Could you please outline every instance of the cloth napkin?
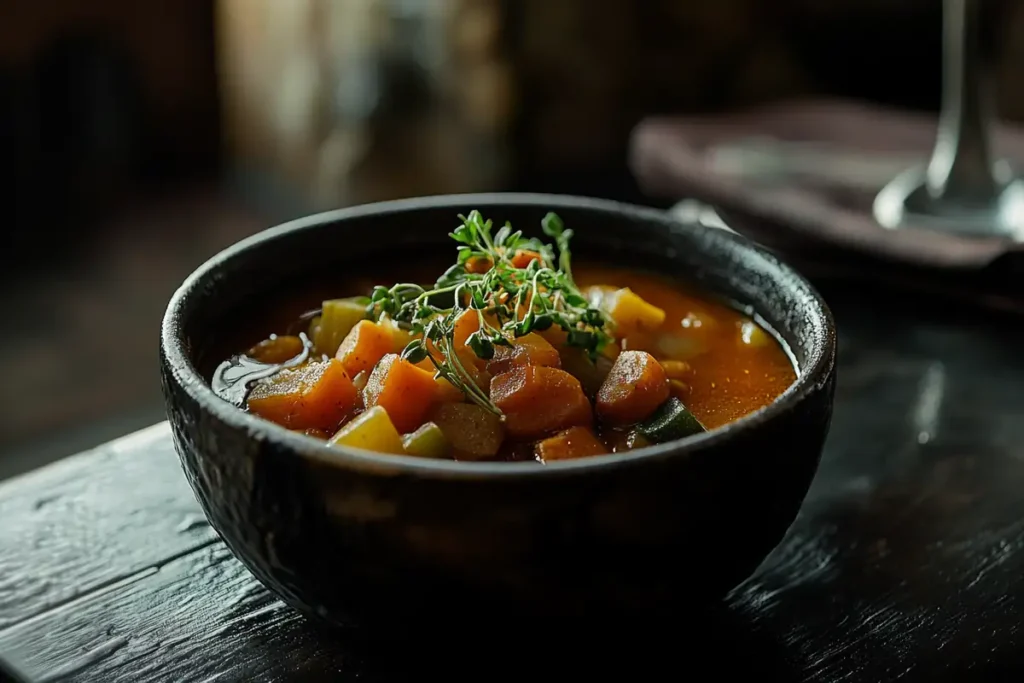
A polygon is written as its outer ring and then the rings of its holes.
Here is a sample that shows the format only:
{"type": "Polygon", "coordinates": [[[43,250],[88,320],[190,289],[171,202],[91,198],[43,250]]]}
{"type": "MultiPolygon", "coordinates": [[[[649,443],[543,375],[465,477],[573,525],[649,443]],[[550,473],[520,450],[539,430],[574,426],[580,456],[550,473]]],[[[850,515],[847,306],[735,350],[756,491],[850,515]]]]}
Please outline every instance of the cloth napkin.
{"type": "MultiPolygon", "coordinates": [[[[808,100],[783,103],[717,117],[651,118],[640,123],[631,137],[630,164],[643,190],[654,197],[689,200],[676,209],[689,218],[723,224],[779,252],[810,274],[883,277],[902,287],[924,290],[987,306],[1024,313],[1024,245],[1005,238],[968,238],[911,226],[894,231],[878,226],[871,211],[875,194],[898,173],[926,162],[935,139],[936,118],[855,102],[835,100],[808,100]]],[[[1001,124],[994,134],[994,150],[1013,164],[1024,159],[1024,130],[1001,124]]]]}

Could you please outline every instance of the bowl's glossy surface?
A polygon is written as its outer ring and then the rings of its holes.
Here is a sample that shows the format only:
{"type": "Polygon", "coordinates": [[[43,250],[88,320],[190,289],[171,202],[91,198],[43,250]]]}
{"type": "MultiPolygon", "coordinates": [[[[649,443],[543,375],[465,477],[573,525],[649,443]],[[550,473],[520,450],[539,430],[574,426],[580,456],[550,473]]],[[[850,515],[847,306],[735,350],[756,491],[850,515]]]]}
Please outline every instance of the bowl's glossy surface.
{"type": "Polygon", "coordinates": [[[716,600],[751,573],[781,539],[797,513],[814,474],[829,424],[834,386],[835,332],[829,311],[811,287],[794,272],[742,238],[723,231],[676,223],[660,212],[598,200],[542,195],[474,195],[406,200],[325,213],[261,233],[217,255],[189,277],[170,302],[162,328],[161,365],[168,415],[183,468],[212,525],[255,575],[290,604],[336,623],[369,622],[393,626],[440,620],[563,616],[610,617],[643,615],[716,600]],[[799,367],[797,382],[771,406],[725,427],[691,439],[624,454],[542,465],[530,463],[460,463],[335,450],[249,415],[216,397],[196,368],[203,350],[213,344],[221,318],[277,285],[310,272],[345,269],[387,253],[426,252],[440,246],[452,251],[447,234],[459,214],[473,210],[533,232],[544,214],[554,209],[576,233],[574,253],[644,267],[694,282],[700,288],[750,305],[787,343],[799,367]]]}

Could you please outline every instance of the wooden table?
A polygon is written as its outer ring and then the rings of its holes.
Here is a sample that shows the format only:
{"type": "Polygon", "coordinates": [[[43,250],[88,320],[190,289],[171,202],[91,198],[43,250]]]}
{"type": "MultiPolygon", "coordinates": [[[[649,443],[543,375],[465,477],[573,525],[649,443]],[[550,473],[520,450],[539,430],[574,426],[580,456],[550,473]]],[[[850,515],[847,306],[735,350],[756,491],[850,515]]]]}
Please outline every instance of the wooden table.
{"type": "Polygon", "coordinates": [[[929,308],[865,286],[824,288],[839,320],[841,369],[834,423],[819,475],[790,534],[762,568],[715,612],[698,616],[698,628],[676,635],[685,622],[664,625],[665,638],[644,651],[619,652],[572,642],[572,634],[533,633],[482,663],[460,651],[457,633],[446,648],[423,652],[361,645],[355,634],[323,631],[271,597],[226,550],[202,515],[178,467],[166,426],[161,424],[0,485],[0,653],[17,661],[30,680],[119,681],[297,681],[416,680],[432,674],[469,680],[518,679],[561,667],[576,675],[593,664],[606,673],[616,663],[627,664],[634,680],[663,676],[668,667],[691,677],[792,681],[1019,681],[1024,671],[1024,362],[1014,323],[960,312],[939,302],[929,308]],[[564,642],[565,661],[530,661],[531,642],[564,642]]]}

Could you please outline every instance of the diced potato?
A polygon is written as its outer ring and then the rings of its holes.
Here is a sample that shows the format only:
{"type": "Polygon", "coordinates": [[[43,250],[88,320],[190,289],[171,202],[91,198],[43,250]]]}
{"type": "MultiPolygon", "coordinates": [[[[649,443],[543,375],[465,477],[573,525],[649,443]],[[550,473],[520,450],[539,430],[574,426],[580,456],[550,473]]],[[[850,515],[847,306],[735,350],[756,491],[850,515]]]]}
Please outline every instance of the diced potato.
{"type": "Polygon", "coordinates": [[[333,431],[341,421],[358,407],[359,395],[340,361],[332,359],[327,361],[311,363],[294,369],[285,369],[256,384],[247,399],[247,405],[250,412],[290,429],[299,430],[315,429],[333,431]]]}
{"type": "Polygon", "coordinates": [[[677,380],[684,381],[690,379],[693,375],[693,368],[686,361],[671,360],[661,360],[660,362],[667,377],[671,380],[677,380]]]}
{"type": "Polygon", "coordinates": [[[302,340],[296,336],[280,336],[274,335],[256,345],[246,352],[247,356],[262,363],[273,364],[281,364],[296,357],[304,351],[305,346],[302,340]]]}
{"type": "Polygon", "coordinates": [[[406,454],[419,457],[436,458],[445,458],[449,455],[450,445],[442,430],[437,424],[430,422],[424,424],[415,431],[403,437],[403,443],[406,454]]]}
{"type": "Polygon", "coordinates": [[[560,367],[561,361],[558,351],[545,339],[537,333],[530,333],[511,341],[512,347],[500,346],[495,347],[494,357],[487,364],[487,371],[494,375],[509,371],[514,367],[529,365],[539,365],[553,367],[560,367]]]}
{"type": "Polygon", "coordinates": [[[336,358],[341,361],[349,375],[353,377],[364,371],[370,372],[374,367],[385,355],[393,352],[393,337],[389,328],[368,320],[361,320],[353,327],[337,350],[336,358]]]}
{"type": "Polygon", "coordinates": [[[359,321],[366,319],[366,305],[355,299],[333,299],[322,302],[322,314],[316,319],[311,327],[311,339],[318,352],[330,356],[334,356],[342,342],[359,321]]]}
{"type": "Polygon", "coordinates": [[[404,329],[390,319],[385,319],[378,323],[390,331],[392,339],[392,353],[400,354],[405,348],[415,337],[409,330],[404,329]]]}
{"type": "Polygon", "coordinates": [[[687,334],[681,331],[673,331],[659,334],[651,345],[646,348],[654,351],[661,357],[685,362],[703,354],[710,350],[710,339],[705,335],[687,334]]]}
{"type": "Polygon", "coordinates": [[[771,338],[762,328],[752,321],[744,321],[740,326],[740,339],[743,344],[755,348],[765,346],[771,342],[771,338]]]}
{"type": "Polygon", "coordinates": [[[624,351],[618,358],[597,395],[596,410],[601,419],[609,423],[621,425],[633,424],[646,418],[654,412],[670,395],[668,380],[662,367],[654,357],[644,351],[624,351]]]}
{"type": "Polygon", "coordinates": [[[629,288],[622,288],[604,297],[600,305],[615,322],[617,327],[617,332],[620,336],[625,335],[632,331],[648,332],[656,330],[664,323],[666,316],[665,311],[647,302],[629,288]]]}
{"type": "Polygon", "coordinates": [[[591,406],[578,379],[561,369],[541,366],[523,366],[494,377],[491,382],[490,399],[505,414],[505,426],[510,435],[526,438],[537,438],[555,431],[575,426],[590,426],[594,421],[591,406]]]}
{"type": "Polygon", "coordinates": [[[537,459],[544,462],[594,456],[608,453],[608,449],[597,438],[591,430],[585,427],[573,427],[554,436],[538,442],[535,449],[537,459]]]}
{"type": "Polygon", "coordinates": [[[431,373],[416,366],[395,354],[388,354],[383,357],[370,375],[363,393],[365,407],[380,406],[386,409],[392,422],[400,432],[410,432],[422,424],[426,415],[438,399],[438,388],[431,373]]]}
{"type": "Polygon", "coordinates": [[[452,455],[458,460],[480,460],[492,458],[499,452],[504,436],[504,431],[500,417],[478,405],[470,403],[446,403],[436,407],[429,416],[429,420],[439,427],[451,445],[452,455]]]}
{"type": "Polygon", "coordinates": [[[403,439],[391,421],[386,410],[380,406],[375,406],[362,413],[339,430],[329,441],[329,445],[337,445],[389,454],[405,454],[403,439]]]}
{"type": "Polygon", "coordinates": [[[613,341],[607,344],[602,350],[601,355],[602,356],[612,361],[616,360],[622,349],[621,345],[617,342],[613,341]]]}

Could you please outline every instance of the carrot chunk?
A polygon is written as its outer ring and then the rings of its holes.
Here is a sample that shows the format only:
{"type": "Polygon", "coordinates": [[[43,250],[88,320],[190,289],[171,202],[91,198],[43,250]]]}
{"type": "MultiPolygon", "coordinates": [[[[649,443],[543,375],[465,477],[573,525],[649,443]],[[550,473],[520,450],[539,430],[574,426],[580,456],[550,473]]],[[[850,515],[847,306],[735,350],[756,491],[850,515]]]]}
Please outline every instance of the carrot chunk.
{"type": "MultiPolygon", "coordinates": [[[[430,357],[424,359],[415,364],[415,366],[428,372],[434,377],[439,402],[460,402],[465,400],[465,394],[446,379],[438,374],[437,368],[431,357],[443,362],[444,357],[428,338],[425,342],[430,357]]],[[[480,372],[474,363],[468,370],[474,377],[480,372]]],[[[482,386],[485,390],[489,384],[489,375],[482,386]]]]}
{"type": "Polygon", "coordinates": [[[448,380],[439,376],[434,378],[437,392],[436,393],[439,402],[446,403],[454,403],[463,402],[466,398],[465,394],[448,380]]]}
{"type": "Polygon", "coordinates": [[[333,359],[327,361],[308,364],[295,369],[285,369],[255,385],[247,400],[249,411],[266,419],[293,430],[322,430],[331,433],[343,419],[354,411],[359,401],[358,393],[340,361],[333,359]]]}
{"type": "Polygon", "coordinates": [[[457,317],[454,324],[452,335],[452,339],[453,347],[457,350],[469,349],[467,343],[468,337],[480,329],[479,316],[477,310],[466,310],[457,317]]]}
{"type": "Polygon", "coordinates": [[[431,372],[419,368],[396,354],[387,354],[378,363],[371,374],[363,393],[363,397],[366,407],[380,406],[385,409],[396,429],[401,433],[412,432],[423,423],[427,414],[439,398],[439,391],[431,372]]]}
{"type": "Polygon", "coordinates": [[[540,254],[534,251],[528,250],[517,250],[511,260],[512,264],[515,268],[522,269],[526,269],[533,260],[540,260],[540,254]]]}
{"type": "Polygon", "coordinates": [[[246,352],[246,355],[260,362],[270,364],[280,364],[298,356],[304,349],[304,344],[298,336],[275,336],[259,343],[246,352]]]}
{"type": "Polygon", "coordinates": [[[490,270],[493,264],[489,258],[481,257],[472,257],[465,264],[466,271],[475,274],[483,274],[490,270]]]}
{"type": "Polygon", "coordinates": [[[593,419],[592,409],[579,381],[568,373],[556,368],[540,366],[521,366],[492,378],[490,389],[490,399],[504,413],[506,430],[513,436],[530,438],[542,436],[551,432],[574,426],[591,426],[593,419]]]}
{"type": "Polygon", "coordinates": [[[554,436],[538,442],[535,448],[535,454],[540,461],[545,462],[607,454],[608,450],[589,428],[583,427],[573,427],[554,436]]]}
{"type": "Polygon", "coordinates": [[[363,320],[357,323],[348,334],[339,347],[337,352],[336,357],[343,365],[347,373],[352,377],[363,371],[369,371],[387,354],[393,351],[394,340],[390,328],[367,320],[363,320]]]}
{"type": "Polygon", "coordinates": [[[538,365],[552,367],[560,367],[561,361],[559,353],[548,341],[538,334],[530,333],[511,341],[512,346],[496,346],[493,358],[487,363],[487,371],[494,375],[507,372],[514,367],[529,365],[538,365]]]}
{"type": "Polygon", "coordinates": [[[623,351],[618,357],[597,394],[596,409],[600,418],[610,423],[622,425],[636,423],[647,417],[669,398],[670,390],[667,376],[660,363],[651,355],[642,351],[623,351]]]}

